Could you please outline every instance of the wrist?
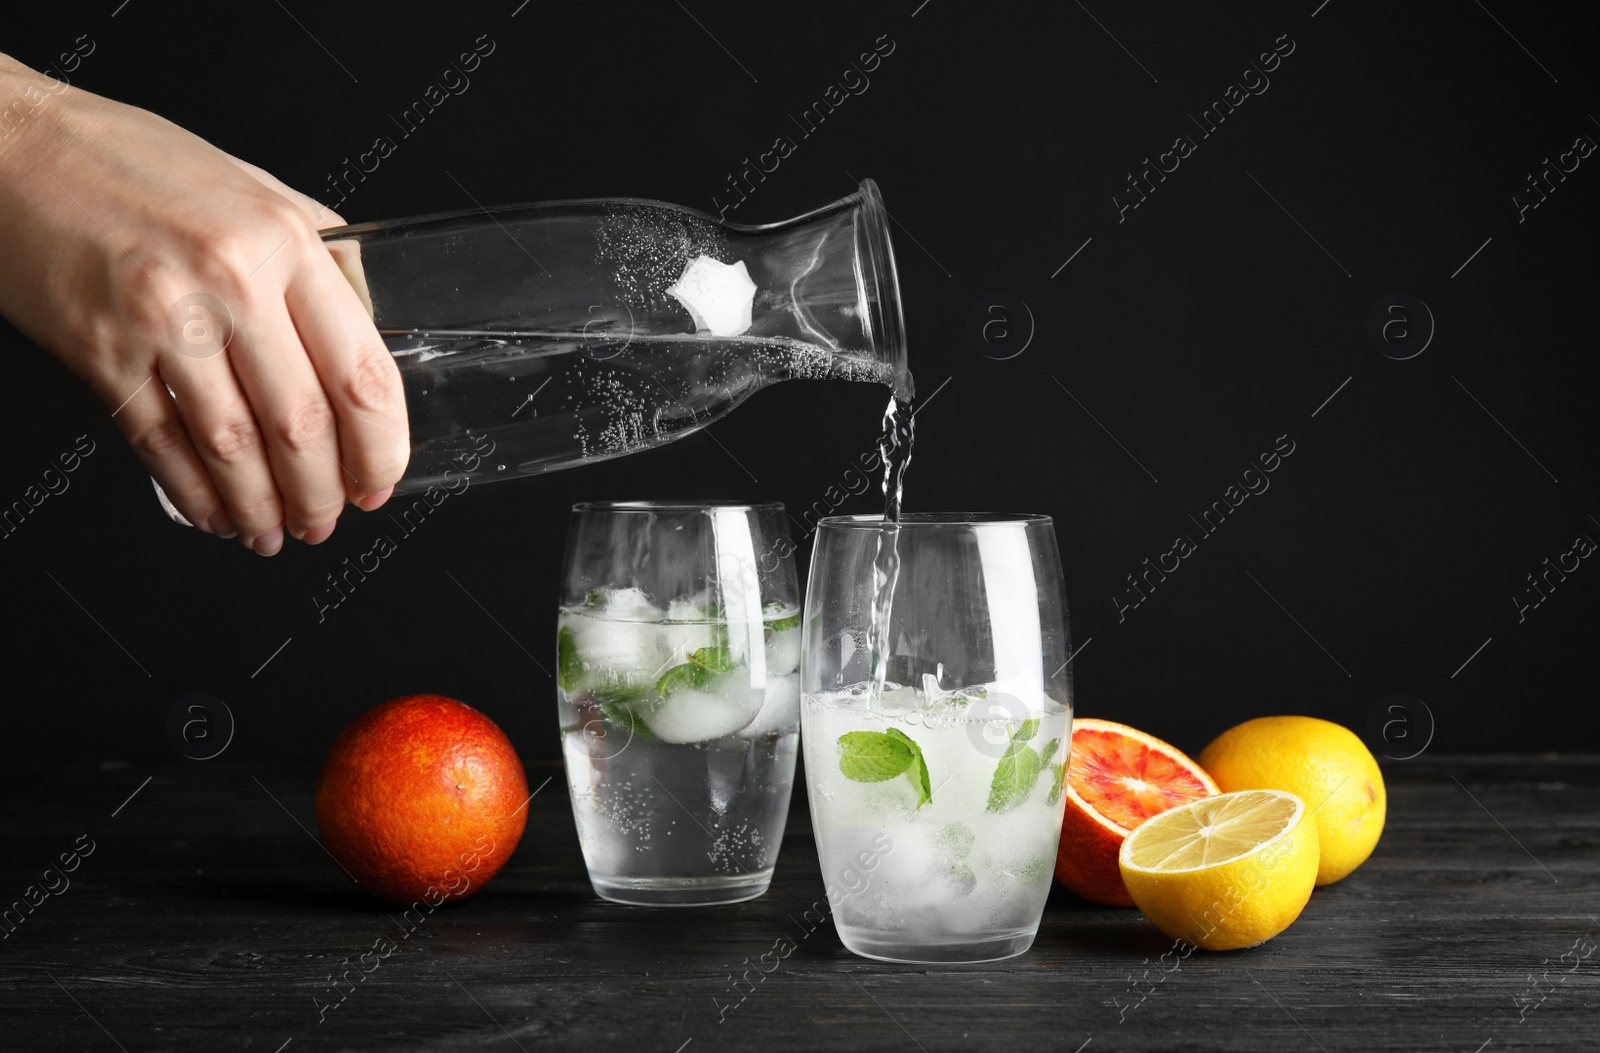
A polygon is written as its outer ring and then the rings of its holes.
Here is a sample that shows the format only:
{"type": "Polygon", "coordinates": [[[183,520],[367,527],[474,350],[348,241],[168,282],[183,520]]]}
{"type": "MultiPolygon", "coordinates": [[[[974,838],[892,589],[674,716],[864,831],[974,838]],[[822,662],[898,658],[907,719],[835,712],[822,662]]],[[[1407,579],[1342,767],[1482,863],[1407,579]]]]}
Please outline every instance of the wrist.
{"type": "Polygon", "coordinates": [[[59,109],[59,97],[72,90],[65,80],[51,74],[41,73],[6,55],[0,53],[0,169],[12,176],[19,158],[24,165],[35,165],[42,160],[38,149],[56,137],[53,130],[55,111],[59,109]],[[32,140],[32,149],[24,146],[32,140]]]}
{"type": "Polygon", "coordinates": [[[58,244],[48,218],[65,216],[63,209],[46,207],[47,191],[59,194],[48,182],[71,138],[69,112],[77,110],[86,93],[67,89],[64,81],[45,75],[0,53],[0,244],[8,250],[0,256],[0,312],[39,345],[60,353],[60,329],[53,335],[45,316],[55,296],[47,276],[58,244]]]}

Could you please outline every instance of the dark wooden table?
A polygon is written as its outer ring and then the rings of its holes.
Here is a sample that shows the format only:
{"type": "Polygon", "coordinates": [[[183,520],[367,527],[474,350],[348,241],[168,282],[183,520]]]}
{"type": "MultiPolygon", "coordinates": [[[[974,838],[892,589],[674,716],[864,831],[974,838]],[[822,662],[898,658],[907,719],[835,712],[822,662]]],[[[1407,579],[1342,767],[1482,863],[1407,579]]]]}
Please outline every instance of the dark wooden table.
{"type": "Polygon", "coordinates": [[[435,914],[407,937],[394,911],[357,891],[311,835],[314,769],[207,762],[152,767],[10,764],[0,793],[0,900],[20,899],[62,853],[93,843],[93,851],[0,942],[0,1049],[9,1050],[571,1050],[1049,1050],[1588,1050],[1600,1040],[1600,756],[1425,756],[1386,767],[1391,803],[1386,833],[1370,861],[1347,881],[1319,891],[1293,928],[1259,949],[1159,961],[1171,944],[1134,911],[1094,907],[1057,888],[1031,953],[991,966],[899,967],[849,955],[826,924],[808,936],[793,919],[823,895],[804,799],[798,793],[773,888],[756,902],[702,910],[624,908],[595,899],[587,884],[559,768],[533,766],[529,785],[544,782],[516,857],[483,894],[435,914]],[[797,948],[759,981],[758,958],[784,936],[797,948]],[[355,963],[385,936],[399,945],[363,979],[355,963]],[[351,985],[328,983],[350,968],[351,985]]]}

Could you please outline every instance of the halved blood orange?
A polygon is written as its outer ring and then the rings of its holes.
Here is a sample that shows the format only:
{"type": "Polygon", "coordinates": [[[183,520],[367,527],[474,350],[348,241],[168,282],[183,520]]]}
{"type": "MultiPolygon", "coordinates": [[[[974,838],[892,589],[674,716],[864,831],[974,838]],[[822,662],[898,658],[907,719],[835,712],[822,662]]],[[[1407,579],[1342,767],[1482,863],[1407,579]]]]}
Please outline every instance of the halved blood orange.
{"type": "Polygon", "coordinates": [[[1055,871],[1056,879],[1075,893],[1099,904],[1133,906],[1118,865],[1118,852],[1128,833],[1147,819],[1177,805],[1221,792],[1217,785],[1195,761],[1166,742],[1131,727],[1111,721],[1088,718],[1074,720],[1066,789],[1067,802],[1055,871]]]}

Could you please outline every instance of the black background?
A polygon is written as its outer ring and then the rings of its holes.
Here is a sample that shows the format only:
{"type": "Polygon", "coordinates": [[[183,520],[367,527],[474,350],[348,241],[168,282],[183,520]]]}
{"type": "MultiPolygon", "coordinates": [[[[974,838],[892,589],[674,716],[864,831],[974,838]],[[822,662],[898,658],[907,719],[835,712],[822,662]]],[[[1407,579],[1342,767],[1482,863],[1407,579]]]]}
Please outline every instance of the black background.
{"type": "MultiPolygon", "coordinates": [[[[1454,4],[1091,5],[992,3],[525,5],[344,6],[151,4],[30,6],[0,47],[40,68],[86,33],[95,43],[73,83],[154,110],[328,202],[327,181],[484,33],[495,51],[341,206],[351,222],[470,206],[455,178],[483,203],[628,194],[712,210],[730,172],[761,150],[884,34],[895,50],[730,218],[780,220],[851,192],[849,173],[878,180],[891,210],[921,410],[907,508],[1028,510],[1056,517],[1075,634],[1078,714],[1125,720],[1193,751],[1236,721],[1268,713],[1312,713],[1361,729],[1392,691],[1422,699],[1436,724],[1431,750],[1564,749],[1595,745],[1594,604],[1600,572],[1587,561],[1520,623],[1510,595],[1584,533],[1597,539],[1592,320],[1600,157],[1587,160],[1521,221],[1510,195],[1579,136],[1600,137],[1588,24],[1578,7],[1454,4]],[[1280,435],[1295,453],[1142,604],[1120,619],[1111,598],[1144,558],[1154,559],[1280,435]],[[1365,336],[1369,309],[1391,292],[1425,300],[1438,328],[1424,354],[1400,362],[1381,355],[1365,336]],[[1024,300],[1037,330],[1018,356],[995,361],[968,341],[968,312],[995,292],[1024,300]],[[1284,35],[1294,46],[1259,94],[1204,140],[1190,120],[1284,35]],[[1199,148],[1119,223],[1126,176],[1184,134],[1199,148]]],[[[874,443],[885,391],[863,385],[794,381],[763,391],[710,430],[651,453],[473,491],[430,521],[320,625],[310,596],[341,559],[370,547],[382,521],[352,511],[324,546],[289,545],[270,561],[168,523],[106,411],[52,360],[6,326],[8,455],[0,465],[0,502],[9,504],[84,432],[98,449],[0,548],[6,586],[7,729],[40,757],[170,758],[166,712],[191,690],[222,697],[237,719],[233,757],[319,757],[347,720],[387,696],[432,690],[469,701],[501,723],[525,757],[556,757],[552,620],[569,505],[575,500],[706,495],[810,506],[874,443]]],[[[1413,735],[1396,753],[1427,743],[1423,708],[1406,702],[1413,735]]],[[[874,511],[872,493],[841,510],[874,511]]]]}

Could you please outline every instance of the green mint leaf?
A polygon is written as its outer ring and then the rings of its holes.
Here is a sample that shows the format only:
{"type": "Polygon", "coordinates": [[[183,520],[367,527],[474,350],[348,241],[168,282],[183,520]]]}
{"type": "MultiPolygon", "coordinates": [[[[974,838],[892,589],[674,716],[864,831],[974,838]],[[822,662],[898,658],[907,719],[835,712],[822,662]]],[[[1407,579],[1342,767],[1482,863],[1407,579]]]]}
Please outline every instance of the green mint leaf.
{"type": "Polygon", "coordinates": [[[1067,760],[1051,764],[1062,745],[1061,739],[1050,739],[1040,751],[1041,762],[1052,775],[1052,785],[1046,803],[1052,805],[1056,804],[1062,796],[1067,772],[1067,760]]]}
{"type": "Polygon", "coordinates": [[[675,691],[686,687],[703,689],[710,685],[716,675],[729,672],[736,668],[736,663],[727,646],[714,645],[698,649],[687,656],[687,662],[667,670],[656,682],[655,688],[658,695],[666,697],[675,691]]]}
{"type": "Polygon", "coordinates": [[[908,736],[896,728],[890,727],[884,734],[903,746],[908,750],[915,754],[920,754],[920,747],[908,736]]]}
{"type": "Polygon", "coordinates": [[[1013,737],[1014,741],[1020,742],[1024,742],[1032,739],[1039,729],[1040,722],[1037,718],[1025,720],[1013,737]]]}
{"type": "Polygon", "coordinates": [[[583,666],[578,656],[575,639],[575,634],[572,628],[564,625],[558,629],[558,671],[557,678],[559,686],[564,690],[571,691],[583,673],[583,666]]]}
{"type": "Polygon", "coordinates": [[[934,839],[936,846],[949,854],[952,859],[964,859],[969,855],[975,841],[975,836],[968,827],[960,823],[949,823],[940,829],[934,839]]]}
{"type": "Polygon", "coordinates": [[[616,680],[601,686],[591,688],[590,693],[597,705],[616,703],[630,704],[642,701],[648,698],[652,686],[648,681],[643,683],[620,680],[616,680]]]}
{"type": "Polygon", "coordinates": [[[924,757],[919,749],[912,745],[916,751],[911,768],[908,770],[918,794],[917,811],[924,805],[931,803],[932,795],[929,774],[924,757]]]}
{"type": "Polygon", "coordinates": [[[655,683],[655,692],[664,699],[677,691],[686,688],[703,689],[709,685],[716,675],[715,671],[702,664],[691,661],[667,670],[655,683]]]}
{"type": "Polygon", "coordinates": [[[954,695],[947,698],[947,703],[956,706],[966,706],[970,704],[971,699],[964,695],[954,695]]]}
{"type": "Polygon", "coordinates": [[[730,652],[726,646],[714,645],[709,647],[701,648],[689,654],[688,659],[692,663],[718,673],[731,672],[735,667],[735,663],[730,652]]]}
{"type": "Polygon", "coordinates": [[[878,782],[894,778],[910,768],[915,757],[920,757],[920,750],[914,754],[915,744],[901,733],[892,729],[886,733],[862,731],[845,733],[838,740],[841,772],[854,782],[878,782]]]}
{"type": "Polygon", "coordinates": [[[801,619],[799,614],[774,620],[767,623],[768,634],[788,631],[799,627],[801,619]]]}
{"type": "Polygon", "coordinates": [[[593,589],[588,592],[584,601],[585,605],[591,607],[604,607],[607,602],[607,596],[604,590],[600,589],[593,589]]]}
{"type": "Polygon", "coordinates": [[[918,795],[918,809],[932,801],[930,778],[921,749],[913,740],[897,729],[891,728],[884,732],[849,732],[838,739],[841,772],[853,781],[864,782],[884,781],[906,773],[918,795]]]}
{"type": "Polygon", "coordinates": [[[953,864],[946,864],[944,868],[946,872],[958,885],[958,896],[964,896],[970,894],[975,887],[977,882],[976,875],[970,866],[962,862],[957,862],[953,864]]]}
{"type": "Polygon", "coordinates": [[[893,737],[912,753],[912,760],[907,770],[912,782],[918,793],[917,811],[925,804],[931,803],[932,797],[929,774],[924,757],[920,748],[913,740],[897,729],[891,728],[885,733],[893,737]]]}
{"type": "Polygon", "coordinates": [[[1039,776],[1041,769],[1041,762],[1038,754],[1032,748],[1014,740],[1001,757],[992,781],[986,809],[991,812],[1004,812],[1016,807],[1025,800],[1039,776]]]}
{"type": "Polygon", "coordinates": [[[1053,774],[1053,784],[1046,803],[1053,806],[1058,802],[1063,794],[1067,771],[1067,762],[1064,761],[1053,766],[1051,770],[1053,774]]]}
{"type": "Polygon", "coordinates": [[[1028,887],[1041,878],[1048,880],[1045,876],[1053,867],[1055,862],[1055,856],[1042,856],[1036,855],[1024,861],[1018,861],[1014,866],[1013,873],[1020,887],[1028,887]]]}
{"type": "Polygon", "coordinates": [[[654,738],[653,734],[632,703],[624,701],[599,701],[598,708],[605,720],[633,734],[648,738],[654,738]]]}

